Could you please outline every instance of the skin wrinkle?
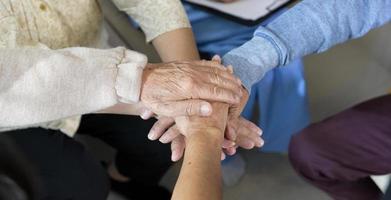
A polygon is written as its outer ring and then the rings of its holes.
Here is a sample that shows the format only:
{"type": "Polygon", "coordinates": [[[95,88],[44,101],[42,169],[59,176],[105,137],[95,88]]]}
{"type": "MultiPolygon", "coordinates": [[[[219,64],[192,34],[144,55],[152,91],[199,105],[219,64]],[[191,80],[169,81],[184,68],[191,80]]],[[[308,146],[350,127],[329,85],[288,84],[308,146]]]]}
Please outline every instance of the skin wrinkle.
{"type": "Polygon", "coordinates": [[[144,71],[143,76],[143,86],[141,94],[141,102],[149,109],[155,112],[155,114],[162,116],[167,116],[182,115],[188,114],[190,115],[201,114],[201,110],[198,109],[205,101],[199,99],[220,100],[212,97],[211,92],[215,91],[221,100],[221,101],[232,102],[236,102],[234,97],[229,95],[235,93],[235,86],[240,87],[239,84],[234,77],[230,77],[230,80],[216,82],[216,80],[210,80],[211,76],[215,77],[217,73],[222,76],[221,81],[230,74],[221,66],[212,62],[209,64],[205,62],[186,62],[177,61],[161,65],[163,66],[161,67],[155,64],[149,64],[144,71]],[[157,91],[156,85],[163,85],[167,87],[161,88],[157,91]],[[180,112],[177,108],[183,108],[180,112]],[[228,86],[223,86],[225,82],[228,86]],[[202,66],[203,63],[208,66],[202,66]],[[215,70],[211,68],[215,66],[215,70]]]}

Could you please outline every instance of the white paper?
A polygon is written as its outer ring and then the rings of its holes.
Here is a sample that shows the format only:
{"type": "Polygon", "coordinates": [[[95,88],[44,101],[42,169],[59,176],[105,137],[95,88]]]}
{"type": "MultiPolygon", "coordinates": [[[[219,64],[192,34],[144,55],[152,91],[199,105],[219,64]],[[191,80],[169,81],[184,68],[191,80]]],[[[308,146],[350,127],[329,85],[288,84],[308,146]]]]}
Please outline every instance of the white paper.
{"type": "Polygon", "coordinates": [[[186,1],[211,8],[228,14],[233,16],[247,20],[252,20],[254,21],[260,18],[265,16],[285,3],[289,2],[289,0],[238,0],[232,3],[223,3],[213,0],[186,0],[186,1]]]}

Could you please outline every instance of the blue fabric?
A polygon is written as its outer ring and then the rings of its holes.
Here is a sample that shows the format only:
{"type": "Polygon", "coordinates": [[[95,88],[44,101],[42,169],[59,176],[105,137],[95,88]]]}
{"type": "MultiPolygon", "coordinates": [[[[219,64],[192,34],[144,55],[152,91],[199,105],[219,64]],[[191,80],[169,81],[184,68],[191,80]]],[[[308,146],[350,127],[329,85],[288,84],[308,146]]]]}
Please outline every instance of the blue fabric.
{"type": "Polygon", "coordinates": [[[248,88],[260,80],[266,72],[278,66],[286,65],[296,59],[309,54],[323,52],[335,45],[346,41],[350,39],[362,36],[369,31],[391,21],[391,0],[304,0],[271,22],[266,27],[261,26],[256,30],[253,38],[240,47],[233,50],[226,54],[223,59],[225,63],[232,64],[235,70],[235,74],[242,79],[247,80],[244,84],[248,88]]]}
{"type": "MultiPolygon", "coordinates": [[[[290,64],[289,68],[275,69],[266,74],[264,78],[258,83],[253,85],[251,95],[242,116],[250,119],[253,113],[261,113],[255,117],[259,119],[258,124],[264,131],[265,146],[260,150],[278,152],[286,152],[291,136],[309,124],[309,114],[307,106],[307,99],[302,60],[296,60],[290,64]]],[[[191,6],[185,3],[185,8],[189,16],[193,29],[198,47],[201,52],[209,56],[217,55],[223,55],[251,39],[258,26],[248,27],[220,17],[191,6]]],[[[261,25],[265,25],[276,17],[273,17],[261,25]]],[[[276,16],[281,14],[277,12],[276,16]]]]}

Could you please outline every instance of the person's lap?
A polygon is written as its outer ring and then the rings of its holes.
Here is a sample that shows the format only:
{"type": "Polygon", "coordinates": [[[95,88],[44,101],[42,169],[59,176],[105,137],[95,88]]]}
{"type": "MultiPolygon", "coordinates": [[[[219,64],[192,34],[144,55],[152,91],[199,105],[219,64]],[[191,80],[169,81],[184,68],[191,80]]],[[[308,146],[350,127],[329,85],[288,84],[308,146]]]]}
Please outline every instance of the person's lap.
{"type": "MultiPolygon", "coordinates": [[[[98,160],[95,159],[80,143],[58,131],[39,128],[31,128],[29,129],[19,130],[2,133],[10,136],[26,155],[30,162],[34,165],[36,170],[43,182],[43,186],[40,195],[40,199],[105,199],[108,193],[110,184],[106,172],[98,160]]],[[[146,135],[154,121],[144,122],[134,117],[109,115],[88,115],[83,117],[79,132],[81,134],[87,134],[101,139],[111,145],[119,151],[115,161],[121,173],[128,176],[134,181],[146,184],[156,185],[161,177],[171,164],[169,147],[148,141],[146,135]]]]}
{"type": "Polygon", "coordinates": [[[81,125],[78,131],[79,134],[87,134],[100,139],[116,149],[118,151],[115,158],[115,163],[120,173],[131,178],[133,180],[145,184],[156,184],[164,174],[172,163],[170,159],[171,150],[169,146],[158,142],[150,141],[146,136],[156,120],[152,119],[146,121],[137,116],[113,115],[101,115],[93,114],[83,116],[81,125]]]}
{"type": "Polygon", "coordinates": [[[293,137],[289,148],[291,162],[296,170],[309,181],[328,192],[336,199],[378,199],[381,193],[374,183],[369,177],[371,175],[381,175],[391,173],[391,94],[383,97],[377,98],[364,103],[342,112],[319,123],[314,124],[307,128],[297,135],[293,137]]]}
{"type": "Polygon", "coordinates": [[[42,129],[43,128],[33,128],[29,129],[19,130],[3,133],[8,135],[20,148],[34,167],[36,172],[42,183],[39,194],[39,199],[91,199],[91,198],[104,200],[108,193],[109,185],[108,178],[104,170],[99,164],[82,145],[62,133],[58,131],[42,129]]]}

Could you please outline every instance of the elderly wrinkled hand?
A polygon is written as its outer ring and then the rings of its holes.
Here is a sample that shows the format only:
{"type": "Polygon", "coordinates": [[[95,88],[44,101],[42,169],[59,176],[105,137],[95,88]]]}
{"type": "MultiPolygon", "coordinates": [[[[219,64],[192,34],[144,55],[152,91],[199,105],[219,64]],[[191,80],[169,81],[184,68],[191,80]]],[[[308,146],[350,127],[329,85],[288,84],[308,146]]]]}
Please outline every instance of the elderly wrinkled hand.
{"type": "MultiPolygon", "coordinates": [[[[264,142],[260,136],[262,135],[262,130],[256,126],[256,125],[240,116],[247,102],[249,96],[247,90],[242,87],[238,88],[241,92],[242,96],[239,103],[230,105],[227,126],[225,132],[225,139],[222,145],[225,154],[231,155],[235,154],[238,147],[241,147],[247,149],[251,149],[255,147],[263,147],[264,142]]],[[[155,140],[159,139],[160,142],[165,143],[171,143],[172,155],[172,160],[175,161],[179,160],[183,155],[185,147],[184,133],[186,136],[186,132],[180,131],[175,123],[174,118],[165,117],[161,117],[154,125],[148,135],[149,140],[155,140]]],[[[219,56],[216,56],[212,59],[215,64],[220,64],[221,60],[219,56]]],[[[233,73],[231,66],[226,67],[230,73],[233,73]]],[[[222,154],[222,158],[226,157],[222,154]]]]}
{"type": "Polygon", "coordinates": [[[210,61],[201,61],[177,62],[158,64],[150,64],[144,69],[141,96],[141,101],[145,107],[158,116],[168,116],[172,117],[181,116],[190,116],[194,115],[203,116],[209,116],[212,111],[212,107],[208,101],[213,101],[224,102],[230,104],[238,104],[242,96],[241,85],[241,81],[237,78],[219,63],[210,61]]]}

